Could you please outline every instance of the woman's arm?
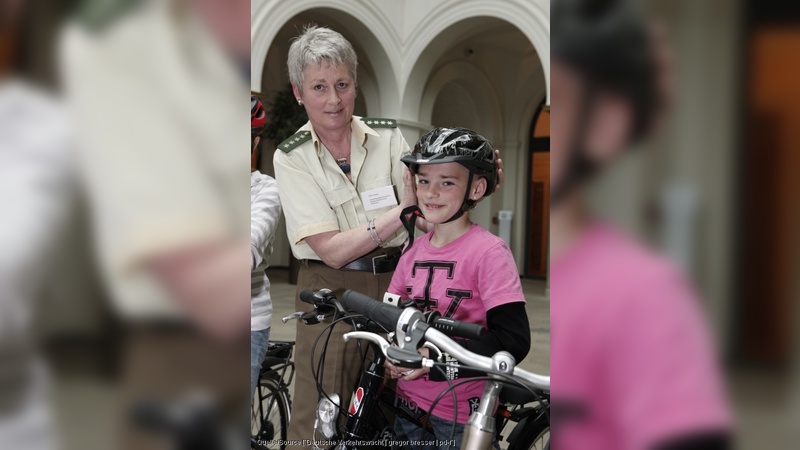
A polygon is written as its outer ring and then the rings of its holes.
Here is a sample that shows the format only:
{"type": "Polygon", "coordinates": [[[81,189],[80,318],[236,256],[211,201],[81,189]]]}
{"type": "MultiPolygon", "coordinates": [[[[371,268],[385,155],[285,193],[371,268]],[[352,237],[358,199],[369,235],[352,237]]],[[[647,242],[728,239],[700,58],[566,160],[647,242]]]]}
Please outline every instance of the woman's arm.
{"type": "MultiPolygon", "coordinates": [[[[351,261],[375,249],[377,245],[364,225],[347,231],[330,231],[306,237],[305,240],[311,248],[322,260],[327,265],[335,269],[339,269],[351,261]]],[[[400,218],[401,211],[407,207],[416,203],[414,179],[410,171],[406,169],[403,176],[404,188],[404,193],[400,204],[376,218],[374,223],[378,237],[382,240],[388,240],[402,225],[400,218]]]]}

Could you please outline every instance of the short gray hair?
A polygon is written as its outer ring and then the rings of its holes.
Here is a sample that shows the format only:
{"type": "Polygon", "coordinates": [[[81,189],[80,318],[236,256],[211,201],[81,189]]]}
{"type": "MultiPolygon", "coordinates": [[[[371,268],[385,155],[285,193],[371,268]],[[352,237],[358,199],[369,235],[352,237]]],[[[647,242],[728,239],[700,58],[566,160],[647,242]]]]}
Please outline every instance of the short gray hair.
{"type": "Polygon", "coordinates": [[[301,91],[305,68],[310,65],[319,65],[325,60],[335,66],[345,65],[349,71],[355,84],[356,80],[357,57],[352,45],[339,33],[328,28],[311,25],[305,27],[303,31],[292,43],[289,49],[287,62],[290,82],[297,85],[301,91]]]}

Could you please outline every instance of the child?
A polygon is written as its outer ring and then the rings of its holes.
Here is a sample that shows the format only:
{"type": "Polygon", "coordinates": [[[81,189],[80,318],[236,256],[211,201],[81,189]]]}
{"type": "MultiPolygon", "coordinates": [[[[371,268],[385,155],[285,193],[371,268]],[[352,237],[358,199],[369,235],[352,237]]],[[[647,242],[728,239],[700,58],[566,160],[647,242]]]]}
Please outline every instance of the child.
{"type": "Polygon", "coordinates": [[[262,102],[251,95],[251,269],[251,388],[250,399],[254,396],[257,379],[267,352],[272,315],[272,305],[269,289],[269,280],[265,274],[277,224],[281,213],[281,208],[277,184],[273,178],[259,172],[256,168],[258,145],[266,124],[266,115],[262,102]]]}
{"type": "MultiPolygon", "coordinates": [[[[512,253],[503,240],[470,221],[468,213],[482,197],[492,193],[497,182],[497,162],[494,148],[490,142],[473,131],[461,128],[436,128],[421,138],[410,155],[401,159],[417,177],[417,206],[408,225],[409,240],[390,284],[388,292],[413,300],[421,311],[439,311],[442,316],[483,325],[489,331],[482,340],[462,341],[462,345],[469,350],[489,357],[500,350],[507,350],[520,362],[530,349],[530,331],[518,272],[512,253]],[[413,241],[413,218],[420,215],[433,225],[433,231],[413,241]]],[[[410,371],[387,364],[389,378],[400,378],[397,389],[429,413],[436,435],[424,434],[418,426],[400,417],[396,419],[395,430],[401,440],[438,440],[442,448],[460,448],[463,428],[473,410],[477,408],[485,382],[466,383],[455,389],[457,405],[450,394],[444,395],[434,409],[430,410],[432,402],[448,385],[447,379],[454,380],[471,375],[455,369],[444,371],[423,368],[410,371]],[[454,419],[454,405],[457,409],[455,443],[448,442],[454,419]]],[[[440,361],[450,363],[456,361],[445,353],[437,356],[440,361]]]]}

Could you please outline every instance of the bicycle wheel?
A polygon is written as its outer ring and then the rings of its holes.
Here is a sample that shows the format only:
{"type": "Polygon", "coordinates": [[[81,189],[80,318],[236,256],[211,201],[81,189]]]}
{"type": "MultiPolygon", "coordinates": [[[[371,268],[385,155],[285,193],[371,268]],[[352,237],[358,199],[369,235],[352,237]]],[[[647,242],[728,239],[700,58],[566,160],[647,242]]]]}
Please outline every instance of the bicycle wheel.
{"type": "Polygon", "coordinates": [[[280,380],[275,377],[260,378],[256,391],[256,396],[253,401],[251,420],[251,448],[262,449],[285,449],[288,429],[290,400],[288,392],[280,389],[280,380]]]}
{"type": "Polygon", "coordinates": [[[508,450],[544,450],[549,447],[550,435],[550,427],[548,423],[542,422],[533,422],[523,430],[523,432],[515,442],[509,444],[508,450]]]}

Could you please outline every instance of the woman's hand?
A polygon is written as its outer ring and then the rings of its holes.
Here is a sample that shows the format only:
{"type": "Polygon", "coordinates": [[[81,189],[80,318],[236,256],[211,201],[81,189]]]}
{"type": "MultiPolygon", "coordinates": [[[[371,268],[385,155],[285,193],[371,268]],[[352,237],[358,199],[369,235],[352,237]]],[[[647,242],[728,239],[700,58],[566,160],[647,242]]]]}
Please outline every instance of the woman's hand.
{"type": "Polygon", "coordinates": [[[495,148],[495,152],[497,161],[497,172],[498,180],[494,190],[495,193],[499,191],[504,178],[503,167],[503,163],[500,157],[500,150],[495,148]]]}
{"type": "Polygon", "coordinates": [[[404,191],[404,195],[403,200],[400,206],[403,208],[417,204],[416,185],[416,180],[414,174],[406,167],[403,172],[404,191]]]}

